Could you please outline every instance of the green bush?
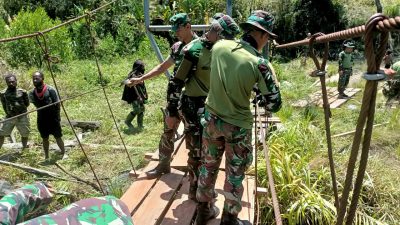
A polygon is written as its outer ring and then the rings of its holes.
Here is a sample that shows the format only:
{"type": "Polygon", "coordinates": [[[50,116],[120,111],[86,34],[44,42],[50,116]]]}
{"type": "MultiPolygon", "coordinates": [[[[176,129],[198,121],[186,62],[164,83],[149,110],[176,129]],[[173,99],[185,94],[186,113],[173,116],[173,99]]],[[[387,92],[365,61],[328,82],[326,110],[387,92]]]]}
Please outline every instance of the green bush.
{"type": "Polygon", "coordinates": [[[93,54],[90,33],[87,25],[85,21],[81,21],[75,23],[71,25],[70,30],[70,35],[72,40],[73,46],[73,50],[75,54],[78,59],[85,59],[89,58],[93,54]]]}
{"type": "MultiPolygon", "coordinates": [[[[20,11],[10,24],[10,29],[8,32],[8,36],[15,36],[32,33],[44,30],[61,23],[57,20],[51,20],[47,15],[43,8],[38,8],[33,12],[24,10],[20,11]]],[[[35,38],[29,38],[11,42],[6,45],[11,55],[7,60],[10,65],[17,67],[22,65],[42,67],[43,61],[43,53],[35,38]]],[[[69,61],[72,57],[71,42],[66,28],[62,27],[45,34],[44,36],[47,40],[47,45],[51,56],[56,56],[62,61],[69,61]]],[[[43,43],[43,38],[38,39],[43,43]]]]}
{"type": "Polygon", "coordinates": [[[116,49],[115,49],[120,55],[124,55],[131,54],[137,51],[140,43],[144,38],[145,36],[143,23],[139,23],[135,18],[131,17],[127,17],[119,24],[118,31],[117,35],[115,39],[116,45],[116,49]]]}

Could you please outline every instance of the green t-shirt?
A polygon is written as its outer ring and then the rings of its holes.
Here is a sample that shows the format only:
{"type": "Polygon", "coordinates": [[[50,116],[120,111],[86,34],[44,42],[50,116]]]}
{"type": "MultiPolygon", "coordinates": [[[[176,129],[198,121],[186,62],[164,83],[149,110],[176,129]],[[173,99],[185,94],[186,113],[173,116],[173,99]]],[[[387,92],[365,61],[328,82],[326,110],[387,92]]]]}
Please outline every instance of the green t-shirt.
{"type": "Polygon", "coordinates": [[[184,58],[175,76],[175,78],[185,81],[185,95],[193,97],[207,96],[209,90],[210,76],[210,70],[211,54],[210,50],[206,47],[207,43],[205,39],[199,39],[194,40],[184,47],[183,51],[184,55],[184,58]]]}
{"type": "Polygon", "coordinates": [[[339,70],[346,69],[351,69],[354,63],[353,54],[351,53],[347,53],[343,51],[339,53],[339,70]]]}
{"type": "Polygon", "coordinates": [[[257,50],[244,41],[222,40],[213,45],[212,54],[210,80],[210,89],[208,97],[206,101],[206,108],[212,113],[216,115],[226,122],[246,129],[252,129],[253,117],[250,110],[250,98],[253,87],[256,83],[261,92],[267,99],[266,109],[271,112],[275,112],[279,110],[281,105],[281,98],[279,89],[276,85],[269,70],[267,65],[268,61],[261,57],[257,50]]]}

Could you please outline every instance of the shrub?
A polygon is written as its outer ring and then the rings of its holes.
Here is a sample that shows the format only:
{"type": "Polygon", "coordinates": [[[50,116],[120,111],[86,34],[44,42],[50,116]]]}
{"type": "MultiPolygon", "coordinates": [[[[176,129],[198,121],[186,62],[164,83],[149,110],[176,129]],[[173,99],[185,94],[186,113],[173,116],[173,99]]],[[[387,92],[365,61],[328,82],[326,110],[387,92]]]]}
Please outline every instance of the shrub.
{"type": "MultiPolygon", "coordinates": [[[[57,20],[51,20],[47,15],[43,8],[38,8],[33,12],[23,10],[14,18],[10,25],[10,29],[8,32],[9,36],[16,36],[41,31],[54,26],[61,22],[57,20]]],[[[11,55],[8,59],[8,62],[13,66],[19,66],[24,63],[27,66],[33,66],[42,67],[43,61],[43,53],[40,47],[39,47],[35,38],[29,38],[11,42],[6,45],[11,55]]],[[[47,45],[51,56],[55,56],[59,57],[61,61],[69,61],[72,57],[71,43],[65,26],[45,34],[47,41],[47,45]]],[[[40,41],[43,42],[42,38],[38,37],[40,41]]]]}

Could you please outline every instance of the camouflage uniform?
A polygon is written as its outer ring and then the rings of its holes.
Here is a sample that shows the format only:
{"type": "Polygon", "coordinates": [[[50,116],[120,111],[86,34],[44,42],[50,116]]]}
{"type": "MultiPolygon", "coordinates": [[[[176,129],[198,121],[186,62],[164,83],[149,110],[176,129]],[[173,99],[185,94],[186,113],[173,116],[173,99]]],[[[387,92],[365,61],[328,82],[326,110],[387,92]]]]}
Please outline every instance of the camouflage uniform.
{"type": "MultiPolygon", "coordinates": [[[[10,118],[27,112],[27,108],[29,105],[29,100],[27,92],[24,90],[19,88],[13,89],[7,88],[0,93],[0,98],[4,111],[6,115],[6,118],[10,118]]],[[[16,126],[20,133],[22,137],[28,137],[30,132],[30,125],[28,115],[24,115],[2,123],[0,130],[0,136],[9,136],[15,126],[16,126]]]]}
{"type": "Polygon", "coordinates": [[[46,224],[50,225],[63,224],[116,224],[133,225],[131,217],[128,209],[124,203],[118,199],[112,196],[85,199],[74,203],[54,213],[45,215],[23,222],[24,216],[40,208],[44,208],[51,202],[53,195],[43,183],[35,183],[37,184],[25,186],[3,197],[0,201],[0,225],[12,225],[17,223],[27,225],[35,225],[46,224]]]}
{"type": "Polygon", "coordinates": [[[349,82],[350,78],[350,77],[352,74],[352,67],[354,63],[354,58],[352,53],[347,53],[343,51],[339,53],[339,62],[338,60],[339,66],[339,71],[343,71],[343,75],[339,75],[338,86],[338,90],[339,94],[343,94],[349,82]]]}
{"type": "MultiPolygon", "coordinates": [[[[174,148],[174,136],[177,131],[179,125],[181,121],[181,118],[178,111],[178,106],[181,94],[181,88],[182,84],[177,84],[175,79],[172,77],[169,81],[167,88],[167,105],[163,112],[165,112],[164,119],[164,131],[161,137],[159,144],[159,154],[160,164],[168,164],[171,158],[174,148]]],[[[170,57],[174,60],[175,64],[173,72],[174,77],[183,59],[183,54],[182,49],[187,44],[179,41],[174,44],[171,49],[170,57]]],[[[193,34],[193,40],[197,38],[197,36],[193,34]]]]}
{"type": "Polygon", "coordinates": [[[389,104],[391,99],[399,99],[400,97],[400,61],[395,63],[394,63],[391,68],[394,70],[395,74],[393,78],[389,80],[385,81],[382,91],[383,95],[387,98],[387,104],[389,104]]]}
{"type": "MultiPolygon", "coordinates": [[[[262,58],[261,54],[249,43],[250,39],[245,35],[241,41],[222,40],[213,45],[210,80],[210,91],[206,103],[206,111],[204,120],[203,149],[205,156],[202,160],[198,184],[197,197],[198,202],[212,202],[212,193],[215,183],[221,158],[224,152],[226,156],[226,176],[224,188],[225,200],[223,218],[226,213],[236,218],[241,209],[241,199],[243,192],[242,182],[244,178],[244,173],[252,161],[251,131],[253,119],[250,109],[250,95],[254,85],[257,84],[259,90],[265,100],[266,111],[274,112],[279,111],[281,104],[281,98],[279,89],[275,83],[267,65],[268,61],[262,58]]],[[[257,14],[247,20],[254,21],[263,20],[265,14],[261,15],[257,14]]],[[[268,24],[269,20],[263,22],[268,24]]],[[[253,13],[260,13],[259,10],[253,13]]]]}
{"type": "Polygon", "coordinates": [[[184,58],[174,79],[176,83],[182,83],[181,89],[184,81],[185,90],[180,101],[180,107],[185,123],[185,135],[186,147],[189,151],[188,163],[190,187],[193,199],[195,199],[195,194],[197,187],[198,168],[200,164],[201,138],[202,128],[200,124],[200,119],[199,115],[204,111],[204,104],[209,88],[210,59],[211,55],[210,50],[212,45],[205,37],[191,41],[183,50],[184,58]]]}

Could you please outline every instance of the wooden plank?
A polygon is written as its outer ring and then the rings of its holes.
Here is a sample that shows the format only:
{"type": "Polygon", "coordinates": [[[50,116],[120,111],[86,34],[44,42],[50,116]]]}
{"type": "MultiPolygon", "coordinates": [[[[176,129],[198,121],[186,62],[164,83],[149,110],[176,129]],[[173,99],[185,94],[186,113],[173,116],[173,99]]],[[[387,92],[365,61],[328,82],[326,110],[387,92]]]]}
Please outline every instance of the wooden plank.
{"type": "Polygon", "coordinates": [[[178,170],[172,169],[170,173],[162,175],[161,177],[151,191],[133,214],[132,218],[135,224],[142,225],[140,224],[146,225],[157,224],[159,220],[161,220],[167,209],[166,208],[172,199],[182,181],[184,173],[178,170]]]}
{"type": "Polygon", "coordinates": [[[254,194],[255,190],[255,178],[252,176],[245,176],[243,183],[244,190],[242,198],[242,209],[239,213],[238,218],[244,221],[247,221],[251,224],[255,223],[254,222],[254,210],[255,198],[254,194]]]}
{"type": "MultiPolygon", "coordinates": [[[[156,179],[148,180],[145,173],[141,173],[138,178],[137,178],[123,195],[121,199],[127,206],[130,212],[134,212],[133,211],[138,205],[146,196],[150,190],[155,184],[157,180],[156,179]]],[[[148,165],[144,170],[146,171],[155,168],[158,163],[153,161],[148,164],[148,165]]]]}
{"type": "Polygon", "coordinates": [[[183,184],[175,198],[172,204],[169,208],[164,218],[161,223],[163,225],[175,225],[177,224],[186,225],[190,224],[193,217],[196,211],[196,209],[197,203],[189,199],[189,196],[188,196],[190,184],[188,178],[189,177],[185,177],[183,181],[183,184]]]}
{"type": "Polygon", "coordinates": [[[215,190],[219,193],[218,194],[215,204],[218,208],[219,208],[220,212],[217,218],[211,220],[206,224],[209,225],[220,225],[221,221],[221,219],[224,203],[225,198],[223,193],[223,188],[225,180],[225,172],[223,171],[219,171],[216,182],[215,186],[215,190]]]}
{"type": "MultiPolygon", "coordinates": [[[[339,107],[350,99],[350,98],[346,99],[338,99],[334,102],[331,104],[330,108],[337,108],[339,107]]],[[[355,96],[354,95],[360,91],[360,89],[353,89],[348,92],[347,90],[346,93],[349,97],[355,96]]]]}

